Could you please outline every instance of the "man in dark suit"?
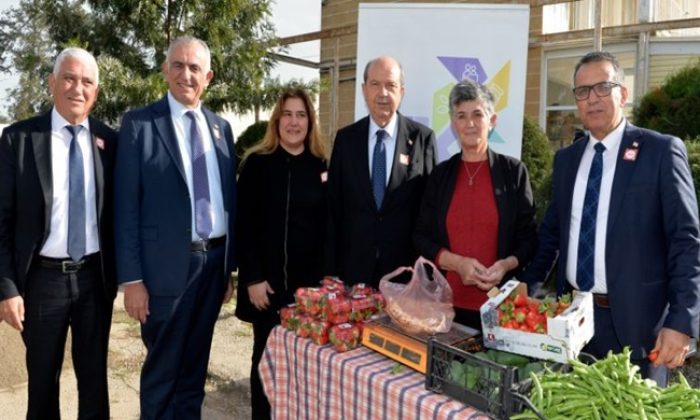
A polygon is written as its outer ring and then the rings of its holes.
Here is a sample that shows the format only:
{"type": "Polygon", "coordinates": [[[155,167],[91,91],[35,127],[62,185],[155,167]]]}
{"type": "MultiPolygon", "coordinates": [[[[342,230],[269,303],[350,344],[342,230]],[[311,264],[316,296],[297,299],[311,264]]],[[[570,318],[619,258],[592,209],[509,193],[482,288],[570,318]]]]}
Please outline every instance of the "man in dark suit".
{"type": "Polygon", "coordinates": [[[522,278],[532,284],[543,281],[558,252],[557,291],[561,293],[572,289],[589,290],[594,293],[595,335],[584,351],[603,358],[609,350],[619,354],[625,345],[631,347],[633,361],[641,367],[641,373],[663,385],[667,383],[667,368],[680,367],[689,349],[690,337],[697,337],[700,306],[700,240],[697,203],[685,148],[680,139],[633,126],[622,116],[628,93],[618,61],[610,53],[596,52],[584,56],[577,65],[574,74],[574,92],[580,118],[589,135],[555,154],[552,199],[540,229],[538,254],[522,278]],[[658,351],[656,362],[650,364],[646,358],[651,351],[658,351]]]}
{"type": "Polygon", "coordinates": [[[370,61],[365,68],[362,90],[370,115],[338,131],[333,148],[328,178],[329,218],[327,249],[327,274],[338,276],[349,284],[364,282],[376,287],[381,277],[401,266],[412,265],[417,255],[411,240],[426,180],[436,163],[437,156],[435,137],[432,130],[397,113],[404,91],[404,77],[402,68],[394,58],[383,56],[370,61]]]}
{"type": "Polygon", "coordinates": [[[28,375],[28,419],[60,419],[59,382],[68,327],[71,329],[73,363],[78,383],[80,419],[110,419],[107,380],[107,351],[113,302],[116,292],[114,273],[112,199],[113,166],[117,135],[115,131],[89,115],[98,94],[98,68],[94,57],[81,48],[67,48],[59,54],[47,82],[55,104],[50,112],[11,125],[3,131],[0,142],[0,313],[5,321],[20,332],[26,347],[26,363],[28,375]]]}
{"type": "Polygon", "coordinates": [[[203,41],[189,36],[175,39],[169,48],[162,70],[170,88],[165,98],[144,108],[129,112],[123,118],[117,155],[115,197],[116,252],[118,281],[124,288],[124,302],[127,313],[142,323],[142,338],[148,351],[142,370],[140,394],[142,419],[200,418],[208,362],[214,326],[223,301],[231,298],[230,272],[236,268],[234,256],[235,160],[232,131],[228,123],[203,106],[200,99],[212,76],[209,49],[203,41]]]}

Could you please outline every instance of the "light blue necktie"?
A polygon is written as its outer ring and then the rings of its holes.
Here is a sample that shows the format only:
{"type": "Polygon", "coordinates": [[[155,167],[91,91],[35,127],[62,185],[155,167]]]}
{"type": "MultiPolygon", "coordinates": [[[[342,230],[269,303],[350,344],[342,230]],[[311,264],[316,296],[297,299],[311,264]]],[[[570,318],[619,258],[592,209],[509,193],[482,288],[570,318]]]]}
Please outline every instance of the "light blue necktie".
{"type": "Polygon", "coordinates": [[[77,262],[85,255],[86,249],[86,211],[84,178],[83,157],[78,141],[77,136],[81,128],[81,125],[73,126],[70,125],[65,128],[70,132],[72,136],[69,149],[69,198],[67,252],[71,259],[77,262]]]}
{"type": "Polygon", "coordinates": [[[192,169],[192,176],[195,213],[195,229],[200,238],[204,239],[208,239],[212,231],[211,201],[210,196],[206,158],[204,153],[203,140],[198,126],[196,122],[196,117],[193,111],[189,111],[185,113],[191,121],[190,128],[190,138],[192,169]]]}
{"type": "Polygon", "coordinates": [[[387,135],[386,131],[382,129],[376,131],[376,142],[373,153],[372,174],[372,182],[373,194],[376,206],[378,210],[381,209],[382,204],[386,187],[386,148],[384,143],[384,139],[387,135]]]}
{"type": "Polygon", "coordinates": [[[598,142],[595,146],[595,154],[590,169],[583,206],[579,236],[577,268],[577,283],[581,291],[588,291],[593,287],[594,283],[595,237],[596,235],[596,223],[600,191],[600,187],[602,178],[603,154],[606,149],[602,143],[598,142]]]}

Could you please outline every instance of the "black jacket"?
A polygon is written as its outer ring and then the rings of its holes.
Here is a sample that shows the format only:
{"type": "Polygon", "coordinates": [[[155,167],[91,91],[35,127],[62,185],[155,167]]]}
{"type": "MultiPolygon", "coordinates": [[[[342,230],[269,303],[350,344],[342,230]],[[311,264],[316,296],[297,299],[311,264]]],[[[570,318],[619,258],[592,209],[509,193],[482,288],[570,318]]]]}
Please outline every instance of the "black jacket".
{"type": "MultiPolygon", "coordinates": [[[[536,234],[535,209],[531,188],[526,168],[519,160],[493,152],[489,148],[488,158],[494,193],[498,214],[498,242],[497,258],[502,259],[512,255],[519,259],[519,268],[505,275],[504,280],[518,274],[532,259],[536,249],[537,239],[536,234]]],[[[415,245],[421,255],[433,261],[441,248],[450,249],[446,224],[447,213],[452,199],[456,183],[456,176],[462,159],[459,153],[436,167],[428,181],[422,203],[420,214],[413,237],[415,245]]]]}
{"type": "Polygon", "coordinates": [[[275,292],[270,298],[272,304],[268,310],[276,310],[293,299],[293,294],[297,287],[318,285],[323,275],[323,245],[326,215],[326,165],[324,161],[314,156],[306,149],[301,155],[293,156],[280,147],[271,154],[253,154],[246,160],[238,181],[237,246],[239,269],[236,316],[244,321],[253,322],[260,313],[250,302],[246,287],[266,280],[275,292]]]}
{"type": "MultiPolygon", "coordinates": [[[[4,129],[0,141],[0,301],[24,294],[25,280],[33,260],[39,253],[49,234],[53,194],[51,163],[51,111],[29,119],[17,122],[4,129]]],[[[89,120],[95,176],[97,214],[103,288],[106,297],[110,300],[114,299],[116,292],[113,228],[113,178],[117,133],[106,125],[90,116],[89,120]]]]}
{"type": "Polygon", "coordinates": [[[372,193],[368,156],[369,116],[338,131],[333,150],[329,172],[329,207],[330,211],[328,237],[327,274],[337,275],[348,284],[364,282],[377,287],[379,278],[401,266],[413,266],[417,254],[411,240],[426,180],[437,161],[436,137],[431,129],[398,114],[396,148],[390,178],[381,208],[377,210],[372,193]]]}

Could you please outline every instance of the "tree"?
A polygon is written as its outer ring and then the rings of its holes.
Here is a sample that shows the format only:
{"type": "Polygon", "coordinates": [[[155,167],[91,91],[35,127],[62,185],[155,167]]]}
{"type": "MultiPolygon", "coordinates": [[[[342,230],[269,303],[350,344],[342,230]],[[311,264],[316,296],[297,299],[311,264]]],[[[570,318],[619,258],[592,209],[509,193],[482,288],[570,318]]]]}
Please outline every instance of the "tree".
{"type": "Polygon", "coordinates": [[[528,170],[536,206],[537,206],[537,221],[541,221],[548,205],[551,192],[551,173],[553,158],[553,154],[548,137],[541,129],[538,124],[526,116],[523,121],[522,161],[526,166],[528,170]]]}
{"type": "Polygon", "coordinates": [[[217,111],[228,109],[239,113],[270,105],[269,90],[276,91],[278,83],[267,78],[274,63],[266,53],[275,41],[274,28],[270,20],[270,0],[176,0],[154,1],[132,0],[22,0],[18,6],[9,10],[0,19],[0,72],[17,71],[20,76],[20,84],[11,91],[10,113],[13,119],[25,118],[45,108],[49,102],[46,86],[46,79],[55,56],[66,46],[82,46],[97,56],[100,69],[101,96],[92,114],[114,124],[125,110],[156,100],[165,92],[165,86],[159,74],[169,41],[185,33],[206,40],[212,53],[212,69],[215,75],[204,99],[208,106],[217,111]]]}
{"type": "Polygon", "coordinates": [[[635,124],[661,132],[675,135],[683,139],[700,136],[700,118],[698,118],[698,109],[700,109],[700,59],[681,69],[667,78],[661,86],[648,93],[640,100],[639,104],[634,110],[634,118],[635,124]]]}

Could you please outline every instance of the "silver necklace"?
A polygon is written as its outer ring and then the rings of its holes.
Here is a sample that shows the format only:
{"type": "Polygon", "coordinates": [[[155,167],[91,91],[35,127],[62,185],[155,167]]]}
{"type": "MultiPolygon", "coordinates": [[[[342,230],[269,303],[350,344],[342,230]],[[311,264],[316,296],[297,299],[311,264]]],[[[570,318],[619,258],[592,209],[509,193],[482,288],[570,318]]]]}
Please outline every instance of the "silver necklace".
{"type": "Polygon", "coordinates": [[[467,173],[468,179],[468,183],[469,187],[474,185],[474,180],[476,176],[486,160],[483,160],[478,166],[474,173],[473,174],[470,172],[466,161],[463,161],[464,166],[467,173]]]}

